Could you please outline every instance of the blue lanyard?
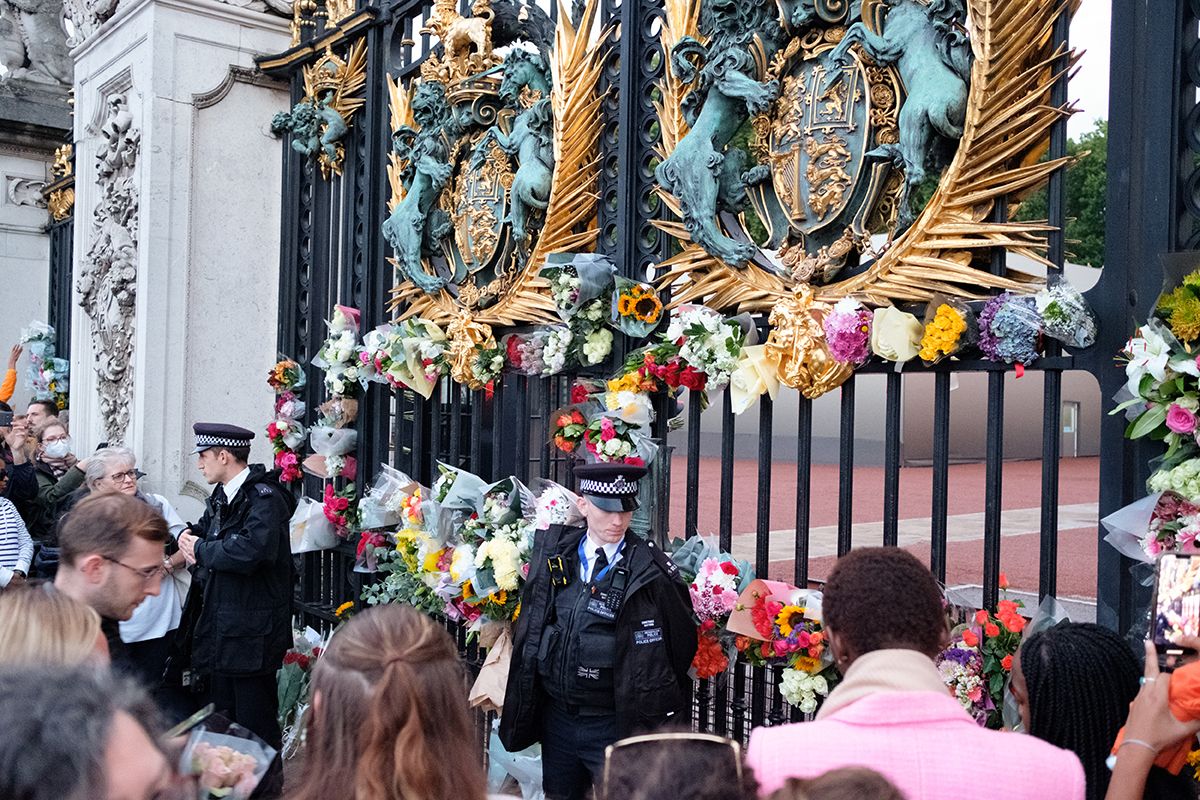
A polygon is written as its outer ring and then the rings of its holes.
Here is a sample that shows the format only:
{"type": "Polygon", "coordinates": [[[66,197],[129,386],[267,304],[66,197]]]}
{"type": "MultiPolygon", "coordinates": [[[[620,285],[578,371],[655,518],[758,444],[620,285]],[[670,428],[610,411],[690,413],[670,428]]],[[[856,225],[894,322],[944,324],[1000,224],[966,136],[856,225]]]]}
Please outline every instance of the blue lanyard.
{"type": "MultiPolygon", "coordinates": [[[[621,552],[625,543],[625,539],[622,539],[608,565],[601,570],[599,574],[592,576],[592,582],[597,582],[603,579],[616,562],[618,556],[621,552]]],[[[579,545],[578,554],[580,559],[582,574],[587,575],[588,560],[585,545],[589,540],[586,532],[579,545]]]]}

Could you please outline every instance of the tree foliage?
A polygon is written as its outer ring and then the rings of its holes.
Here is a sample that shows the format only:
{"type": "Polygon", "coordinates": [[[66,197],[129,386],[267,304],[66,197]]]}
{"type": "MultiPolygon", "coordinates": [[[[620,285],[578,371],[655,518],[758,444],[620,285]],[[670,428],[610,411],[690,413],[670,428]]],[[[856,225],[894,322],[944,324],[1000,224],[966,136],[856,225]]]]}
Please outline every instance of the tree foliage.
{"type": "MultiPolygon", "coordinates": [[[[1073,262],[1098,267],[1103,266],[1105,239],[1107,128],[1107,122],[1099,119],[1091,131],[1068,141],[1068,154],[1079,159],[1066,170],[1066,232],[1068,259],[1073,262]]],[[[1021,204],[1013,218],[1021,220],[1038,220],[1048,218],[1047,193],[1044,187],[1032,194],[1021,204]]]]}

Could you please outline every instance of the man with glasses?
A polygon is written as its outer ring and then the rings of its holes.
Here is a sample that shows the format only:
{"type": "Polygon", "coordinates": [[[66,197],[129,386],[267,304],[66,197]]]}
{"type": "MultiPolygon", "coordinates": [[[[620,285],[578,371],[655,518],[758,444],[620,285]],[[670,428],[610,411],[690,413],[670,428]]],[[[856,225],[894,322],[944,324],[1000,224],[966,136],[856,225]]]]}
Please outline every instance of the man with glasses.
{"type": "Polygon", "coordinates": [[[59,531],[60,561],[54,584],[63,593],[92,607],[102,617],[102,629],[107,639],[114,667],[129,668],[128,656],[119,634],[119,621],[130,619],[136,607],[148,596],[159,594],[164,575],[163,554],[168,535],[167,523],[159,513],[136,497],[114,492],[91,495],[80,501],[62,521],[59,531]]]}
{"type": "Polygon", "coordinates": [[[575,467],[581,496],[577,507],[586,519],[586,527],[553,526],[537,535],[514,635],[513,651],[499,736],[509,751],[519,751],[538,741],[542,743],[543,787],[549,800],[582,800],[601,776],[606,747],[623,736],[660,726],[687,709],[691,684],[688,671],[696,650],[696,631],[688,591],[674,564],[653,542],[628,531],[637,504],[638,484],[647,468],[621,464],[588,464],[575,467]]]}
{"type": "MultiPolygon", "coordinates": [[[[276,673],[292,643],[291,606],[293,576],[288,523],[296,505],[293,495],[279,484],[276,472],[267,472],[262,464],[247,465],[253,432],[237,426],[211,423],[195,423],[197,467],[209,483],[217,485],[199,522],[179,537],[180,549],[196,570],[185,616],[191,616],[191,606],[198,594],[203,598],[191,641],[192,669],[207,677],[210,702],[279,751],[282,740],[278,717],[276,673]]],[[[255,796],[277,796],[282,790],[282,762],[277,756],[255,796]]]]}

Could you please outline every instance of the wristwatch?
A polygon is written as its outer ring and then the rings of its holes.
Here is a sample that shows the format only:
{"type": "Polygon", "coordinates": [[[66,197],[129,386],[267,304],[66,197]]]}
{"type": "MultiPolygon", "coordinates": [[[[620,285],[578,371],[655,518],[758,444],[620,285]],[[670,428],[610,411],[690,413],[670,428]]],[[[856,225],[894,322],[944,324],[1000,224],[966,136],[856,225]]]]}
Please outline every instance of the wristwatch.
{"type": "Polygon", "coordinates": [[[173,568],[171,564],[171,561],[169,556],[164,555],[163,560],[163,566],[165,571],[169,574],[173,574],[173,568]]]}

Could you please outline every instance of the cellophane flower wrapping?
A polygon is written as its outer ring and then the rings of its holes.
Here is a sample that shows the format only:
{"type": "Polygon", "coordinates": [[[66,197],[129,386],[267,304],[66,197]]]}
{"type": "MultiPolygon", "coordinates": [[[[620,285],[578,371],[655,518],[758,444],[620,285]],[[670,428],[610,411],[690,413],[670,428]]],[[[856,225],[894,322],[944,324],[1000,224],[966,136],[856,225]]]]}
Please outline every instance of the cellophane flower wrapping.
{"type": "Polygon", "coordinates": [[[573,342],[574,334],[568,326],[553,326],[546,331],[542,352],[542,360],[543,366],[541,372],[542,376],[550,376],[562,372],[572,361],[571,357],[574,351],[573,342]]]}
{"type": "Polygon", "coordinates": [[[1039,356],[1039,345],[1042,321],[1033,297],[1016,295],[1007,292],[990,299],[985,305],[979,316],[979,348],[988,359],[1008,363],[1032,364],[1039,356]]]}
{"type": "Polygon", "coordinates": [[[198,796],[202,800],[221,798],[225,800],[244,800],[249,797],[265,774],[276,754],[275,750],[249,730],[235,723],[229,723],[219,732],[215,729],[222,721],[210,717],[207,723],[193,730],[181,754],[179,768],[182,774],[197,776],[198,796]]]}
{"type": "Polygon", "coordinates": [[[354,451],[357,443],[357,431],[351,428],[334,428],[324,425],[314,425],[310,431],[309,440],[311,449],[316,453],[327,458],[334,456],[344,456],[354,451]]]}
{"type": "Polygon", "coordinates": [[[1097,325],[1094,313],[1081,293],[1070,284],[1063,280],[1040,291],[1035,297],[1035,304],[1041,317],[1045,334],[1072,348],[1085,348],[1094,344],[1097,333],[1097,325]]]}
{"type": "Polygon", "coordinates": [[[720,551],[716,544],[701,536],[695,536],[681,542],[677,540],[672,543],[671,557],[689,587],[689,594],[697,626],[698,646],[690,671],[696,679],[710,679],[724,674],[736,653],[733,634],[726,630],[730,614],[735,609],[740,595],[754,579],[753,569],[749,562],[736,559],[728,553],[720,551]]]}
{"type": "Polygon", "coordinates": [[[823,326],[827,345],[831,356],[841,363],[860,365],[865,363],[871,355],[870,344],[871,325],[874,315],[860,303],[852,298],[844,298],[836,303],[831,312],[824,317],[823,326]]]}
{"type": "Polygon", "coordinates": [[[588,423],[588,418],[600,410],[595,402],[582,402],[562,407],[553,412],[550,416],[550,439],[554,446],[559,450],[565,453],[573,453],[579,448],[583,441],[583,435],[588,423]]]}
{"type": "Polygon", "coordinates": [[[282,732],[282,756],[285,760],[295,756],[304,743],[305,716],[311,702],[310,692],[312,668],[323,653],[327,639],[311,628],[293,631],[293,647],[285,654],[283,664],[277,674],[277,700],[279,725],[282,732]]]}
{"type": "Polygon", "coordinates": [[[977,324],[973,314],[968,306],[960,301],[942,296],[935,296],[928,304],[924,321],[924,327],[918,355],[928,364],[934,364],[948,357],[954,356],[976,340],[978,336],[977,324]]]}
{"type": "Polygon", "coordinates": [[[695,305],[683,305],[674,310],[664,336],[665,341],[676,343],[679,347],[678,355],[685,365],[693,367],[707,376],[705,388],[711,391],[722,391],[728,384],[746,341],[746,331],[736,319],[728,319],[707,307],[695,305]]]}
{"type": "Polygon", "coordinates": [[[606,255],[589,253],[556,253],[549,255],[539,274],[549,282],[550,290],[560,317],[568,322],[578,315],[584,306],[606,294],[610,289],[617,268],[606,255]]]}
{"type": "Polygon", "coordinates": [[[359,505],[360,517],[360,529],[367,530],[390,528],[400,524],[406,500],[421,487],[404,473],[386,464],[382,464],[374,484],[360,501],[359,505]]]}
{"type": "MultiPolygon", "coordinates": [[[[1008,599],[1006,594],[999,602],[994,614],[986,610],[971,610],[968,622],[955,626],[951,632],[951,644],[934,659],[940,675],[955,697],[980,725],[995,729],[1001,727],[1003,698],[1007,692],[1014,658],[1028,621],[1021,614],[1022,602],[1008,599]]],[[[1002,576],[1001,587],[1008,585],[1002,576]]]]}
{"type": "Polygon", "coordinates": [[[356,397],[366,388],[367,372],[363,369],[358,356],[358,311],[342,306],[336,306],[333,317],[328,324],[329,332],[325,341],[312,361],[314,365],[324,370],[326,390],[334,396],[356,397]]]}
{"type": "Polygon", "coordinates": [[[578,495],[561,485],[547,479],[535,479],[530,489],[537,495],[531,519],[527,514],[526,519],[534,525],[535,530],[545,530],[553,525],[576,526],[584,523],[585,519],[578,508],[578,495]]]}
{"type": "Polygon", "coordinates": [[[505,355],[507,368],[516,373],[528,376],[544,375],[547,368],[545,352],[549,332],[545,330],[534,330],[532,331],[508,333],[500,339],[500,346],[505,355]]]}

